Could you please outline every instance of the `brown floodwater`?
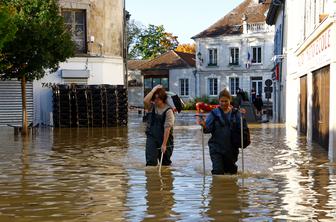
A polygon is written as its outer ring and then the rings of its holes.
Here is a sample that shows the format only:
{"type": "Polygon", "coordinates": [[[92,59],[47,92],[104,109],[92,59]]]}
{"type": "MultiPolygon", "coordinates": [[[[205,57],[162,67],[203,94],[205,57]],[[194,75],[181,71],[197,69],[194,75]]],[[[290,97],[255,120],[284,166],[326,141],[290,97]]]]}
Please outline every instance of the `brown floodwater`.
{"type": "MultiPolygon", "coordinates": [[[[206,143],[206,175],[203,174],[201,135],[200,127],[195,124],[193,114],[179,114],[174,132],[175,136],[175,147],[172,167],[162,167],[161,175],[156,167],[145,167],[144,144],[144,125],[137,114],[130,113],[129,126],[124,128],[92,129],[62,129],[40,128],[37,134],[26,139],[14,135],[11,128],[0,128],[0,221],[51,221],[202,221],[336,221],[336,187],[335,166],[327,160],[327,151],[314,144],[308,144],[305,138],[297,134],[296,130],[277,124],[250,125],[252,144],[244,150],[245,172],[235,176],[211,176],[211,164],[206,143]]],[[[238,163],[241,170],[241,157],[238,163]]],[[[210,137],[206,134],[205,141],[210,137]]]]}

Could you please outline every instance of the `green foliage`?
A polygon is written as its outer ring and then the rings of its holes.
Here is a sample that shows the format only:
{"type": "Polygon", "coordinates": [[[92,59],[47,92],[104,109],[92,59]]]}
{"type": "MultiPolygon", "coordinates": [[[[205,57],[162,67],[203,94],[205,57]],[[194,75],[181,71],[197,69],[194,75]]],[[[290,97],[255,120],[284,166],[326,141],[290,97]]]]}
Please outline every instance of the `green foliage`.
{"type": "Polygon", "coordinates": [[[12,20],[17,28],[17,31],[13,39],[5,44],[2,49],[2,53],[3,57],[0,63],[1,68],[0,73],[3,73],[0,78],[5,79],[17,78],[19,79],[24,76],[28,81],[42,78],[45,74],[45,70],[56,71],[58,67],[59,63],[74,55],[75,46],[67,29],[64,23],[63,17],[59,13],[59,9],[56,0],[3,0],[5,4],[15,7],[16,13],[12,20]]]}
{"type": "Polygon", "coordinates": [[[127,23],[127,46],[128,58],[131,59],[136,59],[139,55],[139,51],[134,47],[138,40],[142,32],[144,32],[145,27],[141,24],[137,22],[134,20],[129,20],[127,23]]]}
{"type": "MultiPolygon", "coordinates": [[[[134,41],[133,45],[130,49],[130,58],[152,59],[170,50],[175,49],[178,45],[177,37],[172,35],[171,33],[167,33],[162,25],[158,26],[153,25],[149,25],[146,29],[141,30],[141,32],[135,35],[133,39],[134,41]]],[[[139,29],[135,31],[140,31],[139,29]]]]}
{"type": "Polygon", "coordinates": [[[17,30],[17,28],[14,22],[13,16],[15,16],[15,13],[14,8],[1,4],[0,5],[0,54],[2,48],[5,43],[10,41],[13,40],[14,37],[17,30]]]}

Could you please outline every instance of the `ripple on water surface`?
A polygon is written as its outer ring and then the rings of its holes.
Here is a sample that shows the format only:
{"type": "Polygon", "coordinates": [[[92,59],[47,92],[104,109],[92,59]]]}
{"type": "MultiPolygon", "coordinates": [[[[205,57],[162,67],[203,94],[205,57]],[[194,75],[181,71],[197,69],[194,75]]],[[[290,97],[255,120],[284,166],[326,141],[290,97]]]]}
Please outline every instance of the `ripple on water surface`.
{"type": "MultiPolygon", "coordinates": [[[[195,125],[194,114],[186,113],[179,117],[174,131],[175,143],[172,167],[163,167],[160,175],[157,167],[145,167],[144,147],[145,143],[144,126],[137,115],[130,115],[129,126],[125,128],[87,129],[40,129],[37,135],[28,140],[13,135],[12,129],[1,128],[0,135],[0,221],[212,221],[260,221],[283,220],[306,221],[336,221],[336,188],[335,165],[328,162],[327,151],[314,144],[307,144],[305,138],[297,135],[296,131],[278,124],[250,125],[252,143],[244,152],[244,163],[245,173],[241,172],[241,155],[238,162],[239,168],[239,176],[211,176],[211,163],[206,142],[205,150],[206,176],[203,175],[202,154],[202,135],[199,126],[195,125]]],[[[204,135],[205,142],[209,139],[209,135],[204,135]]]]}

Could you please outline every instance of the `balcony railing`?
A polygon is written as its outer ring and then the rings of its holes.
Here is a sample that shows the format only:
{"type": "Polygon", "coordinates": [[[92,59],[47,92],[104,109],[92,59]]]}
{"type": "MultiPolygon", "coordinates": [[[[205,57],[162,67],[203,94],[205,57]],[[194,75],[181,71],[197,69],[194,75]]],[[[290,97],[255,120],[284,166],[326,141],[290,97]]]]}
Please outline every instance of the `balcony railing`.
{"type": "Polygon", "coordinates": [[[268,32],[272,32],[274,31],[274,27],[270,26],[269,26],[265,23],[249,23],[251,24],[247,24],[247,32],[249,33],[253,33],[268,32]]]}

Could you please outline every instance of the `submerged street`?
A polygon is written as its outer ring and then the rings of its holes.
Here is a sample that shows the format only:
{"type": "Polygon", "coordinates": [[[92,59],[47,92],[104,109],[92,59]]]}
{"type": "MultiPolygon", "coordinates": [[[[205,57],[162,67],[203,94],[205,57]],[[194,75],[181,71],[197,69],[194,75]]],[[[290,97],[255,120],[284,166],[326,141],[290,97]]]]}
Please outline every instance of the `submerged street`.
{"type": "Polygon", "coordinates": [[[238,162],[240,175],[236,176],[212,176],[207,143],[209,136],[205,134],[206,174],[203,178],[201,132],[192,113],[178,114],[174,130],[175,144],[171,167],[163,167],[160,175],[157,167],[145,167],[145,142],[144,125],[141,121],[141,116],[130,112],[128,127],[123,128],[63,129],[41,128],[31,139],[25,140],[18,136],[14,136],[12,128],[0,128],[0,221],[157,221],[209,221],[213,220],[224,221],[270,221],[274,220],[331,221],[336,220],[336,188],[335,165],[329,163],[326,150],[314,144],[307,144],[305,137],[298,136],[295,130],[284,125],[271,123],[250,125],[252,144],[244,150],[245,174],[241,176],[241,155],[238,162]]]}

